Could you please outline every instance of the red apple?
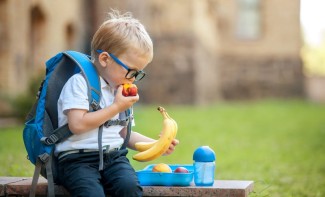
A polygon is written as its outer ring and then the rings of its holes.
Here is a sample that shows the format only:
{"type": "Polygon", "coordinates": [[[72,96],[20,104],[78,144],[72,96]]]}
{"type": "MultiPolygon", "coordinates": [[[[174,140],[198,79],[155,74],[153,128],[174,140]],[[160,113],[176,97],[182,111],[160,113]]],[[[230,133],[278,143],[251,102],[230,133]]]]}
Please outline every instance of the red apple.
{"type": "Polygon", "coordinates": [[[129,88],[129,96],[136,96],[137,94],[137,88],[135,85],[129,88]]]}
{"type": "Polygon", "coordinates": [[[174,171],[174,173],[189,173],[189,171],[184,167],[177,167],[174,171]]]}
{"type": "Polygon", "coordinates": [[[137,94],[137,89],[136,85],[132,84],[123,84],[123,86],[122,95],[127,97],[130,96],[136,96],[137,94]]]}

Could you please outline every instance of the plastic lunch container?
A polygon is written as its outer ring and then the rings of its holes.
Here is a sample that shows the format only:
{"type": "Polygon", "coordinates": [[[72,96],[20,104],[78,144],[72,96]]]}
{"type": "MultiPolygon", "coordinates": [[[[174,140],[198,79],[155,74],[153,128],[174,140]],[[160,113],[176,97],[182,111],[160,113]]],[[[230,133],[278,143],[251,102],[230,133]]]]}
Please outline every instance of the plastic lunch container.
{"type": "Polygon", "coordinates": [[[181,165],[183,164],[169,164],[169,165],[173,172],[172,173],[162,172],[152,172],[152,168],[156,165],[152,164],[147,166],[143,169],[136,172],[141,186],[189,186],[193,180],[193,165],[187,164],[181,165]],[[184,167],[190,172],[186,173],[174,173],[174,170],[178,167],[184,167]]]}

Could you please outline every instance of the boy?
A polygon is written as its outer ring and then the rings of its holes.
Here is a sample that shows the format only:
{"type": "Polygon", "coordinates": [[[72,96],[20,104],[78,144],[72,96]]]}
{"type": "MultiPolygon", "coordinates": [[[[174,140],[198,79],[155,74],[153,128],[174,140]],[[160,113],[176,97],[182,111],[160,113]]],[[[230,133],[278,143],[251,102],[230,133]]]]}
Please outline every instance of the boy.
{"type": "MultiPolygon", "coordinates": [[[[127,149],[119,149],[123,143],[127,132],[127,128],[117,125],[107,127],[103,126],[102,143],[103,147],[109,147],[105,152],[103,170],[99,170],[98,127],[108,120],[119,118],[119,113],[124,111],[130,107],[139,100],[139,95],[128,97],[122,96],[122,84],[129,83],[141,80],[145,75],[143,70],[151,61],[153,57],[153,48],[151,40],[143,25],[137,20],[133,18],[130,13],[121,15],[116,11],[109,13],[110,19],[104,22],[98,29],[93,38],[91,45],[91,54],[93,63],[97,70],[100,76],[102,97],[100,103],[101,110],[93,112],[89,112],[89,106],[86,81],[81,74],[76,74],[69,79],[63,88],[58,103],[59,127],[67,122],[73,135],[63,142],[58,144],[55,151],[59,159],[59,173],[61,184],[69,191],[72,196],[104,196],[108,194],[112,196],[142,196],[142,189],[139,183],[135,172],[126,157],[127,149]]],[[[128,145],[129,148],[135,149],[134,144],[139,141],[153,141],[153,139],[132,131],[128,145]]],[[[173,152],[174,148],[179,142],[175,139],[165,154],[167,155],[173,152]]]]}

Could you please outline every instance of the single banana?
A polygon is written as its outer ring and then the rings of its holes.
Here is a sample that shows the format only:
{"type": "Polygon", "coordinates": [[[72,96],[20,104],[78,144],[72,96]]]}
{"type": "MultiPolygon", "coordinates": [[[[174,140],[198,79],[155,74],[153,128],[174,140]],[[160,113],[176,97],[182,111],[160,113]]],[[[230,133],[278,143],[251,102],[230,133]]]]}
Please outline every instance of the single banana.
{"type": "Polygon", "coordinates": [[[174,125],[174,132],[175,130],[174,135],[174,139],[176,137],[178,129],[178,126],[175,120],[174,119],[170,119],[173,121],[174,125]]]}
{"type": "Polygon", "coordinates": [[[157,141],[156,139],[155,141],[149,142],[137,142],[135,145],[136,150],[142,152],[140,151],[144,151],[152,147],[157,141]]]}
{"type": "Polygon", "coordinates": [[[164,118],[163,123],[163,129],[162,129],[160,138],[157,141],[148,143],[143,142],[135,143],[137,148],[140,152],[140,149],[144,151],[138,153],[133,156],[133,160],[134,159],[138,161],[149,161],[155,159],[159,157],[167,151],[172,141],[175,137],[177,133],[177,123],[171,118],[170,117],[164,108],[160,107],[157,109],[160,111],[164,118]]]}

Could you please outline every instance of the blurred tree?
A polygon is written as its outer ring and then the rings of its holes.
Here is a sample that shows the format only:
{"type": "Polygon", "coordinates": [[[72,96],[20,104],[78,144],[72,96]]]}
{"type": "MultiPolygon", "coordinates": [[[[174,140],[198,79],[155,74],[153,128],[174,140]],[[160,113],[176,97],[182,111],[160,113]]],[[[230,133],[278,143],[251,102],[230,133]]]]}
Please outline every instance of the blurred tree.
{"type": "Polygon", "coordinates": [[[322,44],[318,45],[312,45],[305,43],[305,44],[302,49],[302,58],[304,62],[305,68],[305,73],[308,75],[318,75],[325,76],[325,36],[324,34],[322,44]]]}

